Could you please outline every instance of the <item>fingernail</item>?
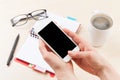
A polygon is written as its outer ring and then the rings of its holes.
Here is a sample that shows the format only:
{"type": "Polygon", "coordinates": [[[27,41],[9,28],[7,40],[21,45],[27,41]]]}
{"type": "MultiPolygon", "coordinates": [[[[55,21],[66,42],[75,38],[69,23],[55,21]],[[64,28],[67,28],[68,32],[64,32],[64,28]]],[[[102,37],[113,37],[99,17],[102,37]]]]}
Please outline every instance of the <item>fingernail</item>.
{"type": "Polygon", "coordinates": [[[68,51],[68,54],[71,55],[72,55],[73,52],[72,51],[68,51]]]}
{"type": "Polygon", "coordinates": [[[68,53],[71,53],[73,51],[68,51],[68,53]]]}

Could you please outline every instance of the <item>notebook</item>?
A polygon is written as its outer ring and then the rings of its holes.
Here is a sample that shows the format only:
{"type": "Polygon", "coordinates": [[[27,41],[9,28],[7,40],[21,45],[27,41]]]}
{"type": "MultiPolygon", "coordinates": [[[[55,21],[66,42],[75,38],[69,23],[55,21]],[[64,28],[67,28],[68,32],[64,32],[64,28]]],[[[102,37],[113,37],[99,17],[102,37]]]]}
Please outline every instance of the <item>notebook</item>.
{"type": "MultiPolygon", "coordinates": [[[[18,53],[17,52],[16,59],[24,62],[25,63],[29,63],[36,66],[37,69],[43,72],[49,71],[50,72],[54,73],[54,71],[44,60],[39,50],[39,37],[34,33],[34,29],[37,28],[39,28],[42,21],[42,23],[44,23],[46,22],[39,20],[41,21],[37,21],[33,27],[31,31],[31,34],[29,35],[27,39],[23,44],[23,45],[18,53]]],[[[59,15],[54,14],[49,12],[50,13],[47,13],[49,17],[52,17],[50,18],[54,21],[58,23],[57,24],[63,28],[66,28],[72,31],[77,33],[78,31],[79,33],[80,27],[80,23],[71,19],[65,18],[59,15]]]]}

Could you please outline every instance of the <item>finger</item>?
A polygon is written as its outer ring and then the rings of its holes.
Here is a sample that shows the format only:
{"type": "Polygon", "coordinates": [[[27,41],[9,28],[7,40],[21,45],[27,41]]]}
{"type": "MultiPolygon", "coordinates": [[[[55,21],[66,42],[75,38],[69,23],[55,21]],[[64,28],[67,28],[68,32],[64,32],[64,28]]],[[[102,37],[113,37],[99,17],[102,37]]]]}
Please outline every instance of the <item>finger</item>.
{"type": "Polygon", "coordinates": [[[49,53],[46,48],[46,45],[45,44],[41,39],[40,42],[39,48],[43,58],[44,58],[45,62],[46,61],[48,60],[49,62],[49,54],[48,56],[49,53]]]}
{"type": "Polygon", "coordinates": [[[49,58],[49,55],[52,55],[49,53],[51,53],[53,52],[49,52],[47,48],[46,47],[45,43],[41,40],[40,39],[40,44],[39,48],[42,55],[44,59],[49,58]]]}
{"type": "Polygon", "coordinates": [[[94,49],[88,42],[84,40],[79,36],[71,31],[67,29],[63,29],[66,33],[66,34],[72,38],[73,40],[73,42],[74,40],[79,47],[80,47],[81,51],[88,50],[90,51],[94,49]]]}
{"type": "Polygon", "coordinates": [[[45,48],[45,43],[41,40],[40,39],[40,43],[39,47],[40,51],[43,56],[47,53],[48,53],[46,47],[45,48]]]}
{"type": "Polygon", "coordinates": [[[76,43],[79,47],[81,51],[84,50],[85,44],[84,45],[85,42],[80,38],[81,37],[72,32],[66,29],[62,29],[66,32],[66,34],[72,38],[74,42],[75,40],[76,43]]]}
{"type": "Polygon", "coordinates": [[[77,35],[71,31],[70,31],[67,29],[63,29],[68,36],[69,36],[78,44],[81,42],[77,35]]]}
{"type": "Polygon", "coordinates": [[[41,40],[40,41],[40,47],[39,48],[44,59],[54,70],[58,67],[61,67],[62,64],[64,64],[63,60],[52,52],[48,52],[45,46],[46,46],[44,42],[41,40]]]}
{"type": "Polygon", "coordinates": [[[88,57],[91,53],[91,51],[68,51],[68,55],[72,57],[73,58],[84,58],[88,57]]]}
{"type": "Polygon", "coordinates": [[[45,48],[46,46],[47,51],[52,52],[54,52],[48,47],[45,43],[45,48]]]}
{"type": "Polygon", "coordinates": [[[65,33],[73,39],[73,41],[75,41],[77,45],[80,43],[81,43],[81,45],[87,46],[91,46],[87,43],[89,42],[87,42],[75,33],[69,30],[64,28],[65,29],[63,29],[65,33]]]}
{"type": "Polygon", "coordinates": [[[45,43],[41,40],[40,41],[40,45],[39,49],[40,49],[42,55],[45,56],[43,55],[48,56],[48,58],[51,58],[56,57],[54,58],[58,57],[59,58],[56,54],[52,52],[48,52],[48,49],[47,51],[45,43]],[[45,55],[45,54],[46,54],[47,55],[45,55]]]}

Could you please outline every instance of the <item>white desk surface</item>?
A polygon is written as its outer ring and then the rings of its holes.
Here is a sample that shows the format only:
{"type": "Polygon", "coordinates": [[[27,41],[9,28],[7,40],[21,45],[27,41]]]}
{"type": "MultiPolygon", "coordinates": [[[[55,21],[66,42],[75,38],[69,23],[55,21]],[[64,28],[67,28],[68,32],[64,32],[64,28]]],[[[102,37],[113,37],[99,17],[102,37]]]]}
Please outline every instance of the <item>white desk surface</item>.
{"type": "MultiPolygon", "coordinates": [[[[89,41],[88,33],[88,29],[89,17],[94,10],[100,10],[107,13],[112,16],[114,23],[112,30],[111,35],[109,39],[105,45],[103,47],[97,48],[105,58],[109,59],[108,60],[115,68],[117,70],[120,72],[120,63],[119,65],[120,59],[120,36],[119,38],[120,32],[120,9],[119,10],[120,5],[120,1],[118,0],[0,0],[0,79],[3,80],[56,80],[56,77],[52,78],[47,74],[45,74],[39,73],[28,68],[14,61],[13,60],[9,68],[8,66],[7,68],[6,63],[9,55],[17,33],[20,33],[20,40],[15,53],[18,51],[27,37],[28,33],[35,21],[34,20],[28,21],[29,22],[25,25],[17,28],[14,28],[11,26],[10,19],[15,16],[21,14],[25,14],[38,9],[42,9],[44,8],[52,12],[65,16],[71,16],[77,18],[79,22],[83,25],[80,35],[89,41]]],[[[85,72],[77,67],[78,66],[74,65],[75,69],[75,73],[79,80],[99,80],[98,78],[85,72]]]]}

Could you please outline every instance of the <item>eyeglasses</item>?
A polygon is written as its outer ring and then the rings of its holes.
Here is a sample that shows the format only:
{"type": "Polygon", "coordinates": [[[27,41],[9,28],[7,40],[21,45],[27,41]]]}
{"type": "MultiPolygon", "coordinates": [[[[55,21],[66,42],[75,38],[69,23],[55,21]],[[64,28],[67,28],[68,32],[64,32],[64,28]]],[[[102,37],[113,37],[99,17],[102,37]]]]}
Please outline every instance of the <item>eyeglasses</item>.
{"type": "Polygon", "coordinates": [[[15,26],[19,26],[23,25],[27,23],[28,19],[41,20],[49,17],[47,15],[47,10],[45,9],[39,9],[41,10],[36,10],[30,13],[26,14],[22,14],[15,17],[11,19],[12,26],[14,27],[15,26]]]}

